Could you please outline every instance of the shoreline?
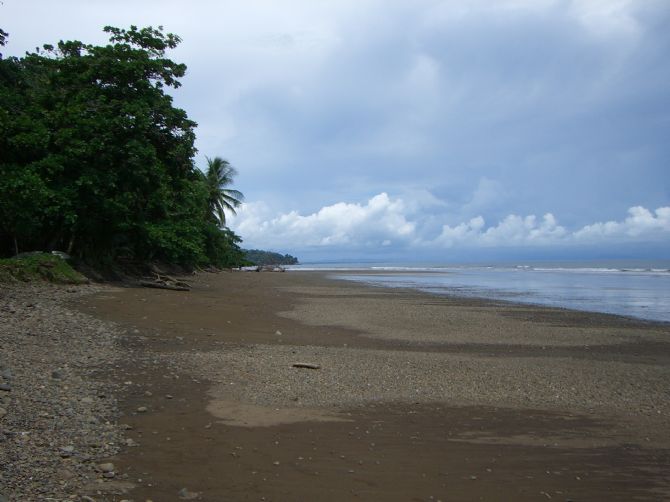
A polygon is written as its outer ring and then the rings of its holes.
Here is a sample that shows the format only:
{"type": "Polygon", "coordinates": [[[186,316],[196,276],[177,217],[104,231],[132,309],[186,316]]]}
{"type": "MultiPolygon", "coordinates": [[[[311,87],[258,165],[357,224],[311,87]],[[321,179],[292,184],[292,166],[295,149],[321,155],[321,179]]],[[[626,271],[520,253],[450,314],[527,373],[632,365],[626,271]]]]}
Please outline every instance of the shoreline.
{"type": "MultiPolygon", "coordinates": [[[[71,307],[118,329],[116,344],[122,356],[101,375],[118,400],[116,427],[125,430],[119,455],[110,458],[117,468],[117,495],[100,490],[93,500],[212,500],[431,500],[496,500],[502,488],[519,500],[564,499],[652,500],[670,494],[670,461],[668,377],[670,373],[670,334],[665,326],[603,314],[435,296],[425,293],[382,288],[327,278],[327,272],[293,272],[289,274],[245,273],[198,274],[190,293],[104,286],[101,291],[69,303],[71,307]],[[319,364],[318,370],[293,368],[297,361],[319,364]]],[[[96,486],[114,485],[102,480],[96,486]]]]}
{"type": "MultiPolygon", "coordinates": [[[[415,271],[405,270],[373,270],[356,269],[352,270],[327,270],[319,271],[310,269],[310,273],[322,273],[328,280],[355,282],[368,287],[402,290],[408,292],[418,292],[429,295],[463,300],[470,299],[481,302],[488,302],[493,305],[498,304],[511,307],[527,306],[572,312],[581,312],[594,315],[605,315],[629,321],[656,324],[665,327],[670,327],[670,320],[656,319],[607,311],[583,309],[560,305],[553,305],[545,303],[499,298],[492,295],[479,294],[465,295],[454,290],[453,286],[446,285],[440,288],[442,292],[436,292],[425,288],[387,285],[349,279],[341,276],[370,276],[407,275],[411,276],[452,274],[452,272],[440,272],[419,270],[415,271]]],[[[297,269],[291,270],[287,272],[301,272],[297,269]]],[[[481,291],[486,291],[482,287],[481,291]]]]}

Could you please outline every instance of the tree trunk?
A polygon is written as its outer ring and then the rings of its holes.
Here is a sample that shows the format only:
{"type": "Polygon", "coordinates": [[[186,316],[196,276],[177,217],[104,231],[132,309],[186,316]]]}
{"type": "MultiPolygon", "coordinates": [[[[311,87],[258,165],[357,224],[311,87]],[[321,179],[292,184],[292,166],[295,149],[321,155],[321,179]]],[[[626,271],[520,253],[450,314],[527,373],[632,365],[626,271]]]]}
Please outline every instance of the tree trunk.
{"type": "Polygon", "coordinates": [[[68,255],[72,255],[72,251],[74,246],[75,240],[75,234],[73,234],[69,242],[68,247],[66,252],[68,255]]]}
{"type": "Polygon", "coordinates": [[[16,236],[14,236],[13,239],[15,251],[15,255],[18,255],[19,253],[18,243],[17,240],[16,236]]]}

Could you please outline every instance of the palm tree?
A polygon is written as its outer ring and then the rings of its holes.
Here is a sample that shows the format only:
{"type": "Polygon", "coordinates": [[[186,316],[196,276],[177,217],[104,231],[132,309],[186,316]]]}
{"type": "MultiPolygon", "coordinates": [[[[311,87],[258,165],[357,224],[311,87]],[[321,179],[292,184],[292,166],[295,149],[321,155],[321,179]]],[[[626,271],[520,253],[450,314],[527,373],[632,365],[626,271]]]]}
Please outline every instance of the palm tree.
{"type": "Polygon", "coordinates": [[[230,165],[228,161],[218,157],[211,159],[206,157],[208,167],[207,172],[204,176],[208,191],[208,203],[210,212],[221,226],[225,226],[226,220],[225,210],[229,210],[232,214],[236,214],[235,208],[239,207],[244,200],[244,196],[239,190],[225,188],[233,183],[233,179],[237,174],[236,169],[230,165]]]}

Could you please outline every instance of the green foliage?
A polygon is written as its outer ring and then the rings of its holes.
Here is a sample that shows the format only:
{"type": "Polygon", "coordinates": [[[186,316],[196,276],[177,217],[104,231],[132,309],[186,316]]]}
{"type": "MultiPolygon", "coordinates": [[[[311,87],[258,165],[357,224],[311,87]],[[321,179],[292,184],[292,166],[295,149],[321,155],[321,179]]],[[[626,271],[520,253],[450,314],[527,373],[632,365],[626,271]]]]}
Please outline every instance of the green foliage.
{"type": "Polygon", "coordinates": [[[239,246],[241,239],[233,232],[226,228],[221,229],[214,224],[210,224],[207,235],[206,244],[206,248],[207,254],[210,258],[213,265],[224,268],[227,267],[245,266],[251,264],[246,258],[244,252],[239,246]]]}
{"type": "MultiPolygon", "coordinates": [[[[166,58],[165,51],[177,47],[180,38],[153,27],[122,29],[107,26],[104,30],[110,34],[110,44],[98,46],[67,40],[19,58],[0,59],[0,254],[9,255],[16,251],[61,249],[89,263],[112,263],[120,259],[141,261],[159,260],[186,266],[204,264],[235,265],[224,260],[236,258],[237,237],[227,229],[212,228],[212,192],[207,179],[193,164],[196,123],[189,119],[185,111],[175,107],[165,88],[178,88],[187,68],[166,58]]],[[[232,181],[232,167],[219,180],[220,195],[233,194],[240,200],[241,193],[223,188],[232,181]]]]}
{"type": "Polygon", "coordinates": [[[219,225],[224,226],[226,222],[225,210],[229,210],[232,214],[236,214],[235,208],[239,207],[244,199],[243,194],[236,190],[225,188],[232,184],[234,178],[237,174],[236,169],[230,165],[228,161],[216,156],[214,159],[207,158],[207,171],[204,177],[208,193],[208,205],[210,212],[216,219],[219,225]]]}
{"type": "Polygon", "coordinates": [[[298,258],[288,254],[283,255],[279,253],[262,250],[254,249],[252,250],[244,250],[245,258],[256,265],[291,265],[298,264],[298,258]]]}
{"type": "Polygon", "coordinates": [[[0,283],[5,282],[36,281],[41,280],[61,284],[82,284],[87,282],[87,279],[76,271],[64,260],[54,255],[43,253],[31,253],[24,256],[8,259],[0,259],[0,283]]]}

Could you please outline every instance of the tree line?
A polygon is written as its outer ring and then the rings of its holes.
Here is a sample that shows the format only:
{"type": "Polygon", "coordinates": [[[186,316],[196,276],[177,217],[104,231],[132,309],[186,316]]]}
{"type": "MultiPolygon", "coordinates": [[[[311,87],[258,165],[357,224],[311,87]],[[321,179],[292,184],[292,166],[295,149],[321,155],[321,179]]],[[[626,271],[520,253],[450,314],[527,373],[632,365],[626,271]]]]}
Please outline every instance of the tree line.
{"type": "MultiPolygon", "coordinates": [[[[168,58],[165,53],[180,44],[180,37],[151,27],[123,29],[108,26],[109,44],[96,45],[64,40],[19,57],[0,58],[0,257],[33,250],[62,250],[90,264],[160,261],[190,267],[201,265],[236,266],[245,263],[239,237],[225,226],[225,211],[234,211],[243,199],[241,192],[229,188],[237,171],[221,157],[208,158],[206,173],[194,166],[196,125],[183,110],[176,107],[166,89],[179,87],[187,67],[168,58]]],[[[6,45],[8,34],[0,29],[0,46],[6,45]]]]}
{"type": "Polygon", "coordinates": [[[293,265],[298,264],[298,259],[290,254],[282,254],[274,252],[256,249],[252,249],[250,250],[244,250],[246,259],[256,265],[293,265]]]}

